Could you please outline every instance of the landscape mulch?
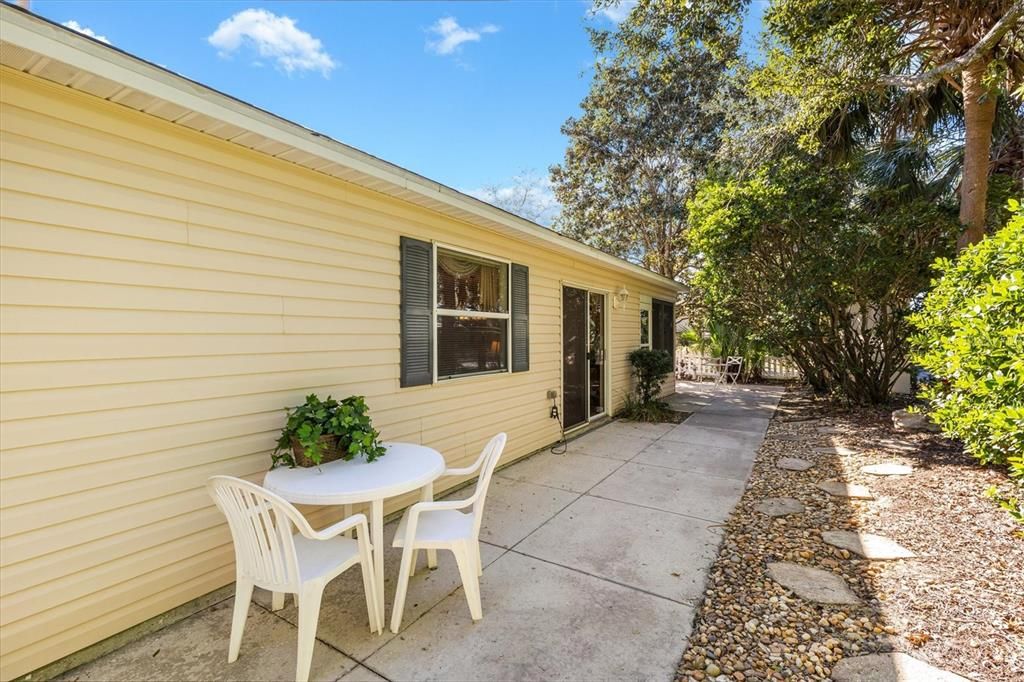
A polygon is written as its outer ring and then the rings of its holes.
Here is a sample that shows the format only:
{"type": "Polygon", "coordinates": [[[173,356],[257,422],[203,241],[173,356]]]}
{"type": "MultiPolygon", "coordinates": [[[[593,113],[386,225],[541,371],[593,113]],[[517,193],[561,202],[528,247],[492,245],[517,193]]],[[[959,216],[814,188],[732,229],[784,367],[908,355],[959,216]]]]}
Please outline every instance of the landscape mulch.
{"type": "Polygon", "coordinates": [[[972,680],[1017,681],[1024,679],[1024,544],[1020,526],[982,494],[991,484],[1008,493],[1012,486],[1003,470],[980,466],[957,445],[935,434],[907,434],[893,431],[889,409],[847,409],[793,387],[785,393],[755,461],[747,490],[725,526],[723,539],[678,670],[679,680],[828,679],[833,666],[844,657],[897,650],[972,680]],[[785,561],[829,571],[842,577],[863,602],[858,605],[828,605],[802,600],[767,576],[767,563],[785,561]],[[915,559],[872,562],[825,543],[820,534],[827,530],[854,530],[886,536],[917,554],[915,559]],[[867,485],[875,500],[854,500],[831,496],[814,485],[823,480],[838,480],[867,485]],[[805,505],[804,513],[772,518],[753,509],[760,500],[791,496],[805,505]],[[861,466],[891,462],[913,466],[912,475],[884,477],[861,473],[861,466]],[[774,463],[783,456],[813,461],[814,466],[803,472],[778,469],[774,463]],[[839,446],[839,452],[827,452],[827,446],[839,446]]]}

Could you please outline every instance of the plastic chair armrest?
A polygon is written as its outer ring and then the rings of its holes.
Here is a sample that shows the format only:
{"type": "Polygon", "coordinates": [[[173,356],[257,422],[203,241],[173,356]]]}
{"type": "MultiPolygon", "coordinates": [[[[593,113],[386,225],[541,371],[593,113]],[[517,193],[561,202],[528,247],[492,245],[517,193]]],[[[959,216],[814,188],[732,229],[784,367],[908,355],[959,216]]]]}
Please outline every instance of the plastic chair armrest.
{"type": "Polygon", "coordinates": [[[445,476],[460,476],[475,473],[479,467],[478,465],[472,465],[468,467],[446,469],[443,474],[445,476]]]}
{"type": "Polygon", "coordinates": [[[365,515],[360,512],[329,526],[321,531],[314,531],[309,535],[302,533],[311,539],[322,540],[327,540],[337,536],[353,528],[358,528],[364,537],[367,532],[367,519],[365,515]]]}

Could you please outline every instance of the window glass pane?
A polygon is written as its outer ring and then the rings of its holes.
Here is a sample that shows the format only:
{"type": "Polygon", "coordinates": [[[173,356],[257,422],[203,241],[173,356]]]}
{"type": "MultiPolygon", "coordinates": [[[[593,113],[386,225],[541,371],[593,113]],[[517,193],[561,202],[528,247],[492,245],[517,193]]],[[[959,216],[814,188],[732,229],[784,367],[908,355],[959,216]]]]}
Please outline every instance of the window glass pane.
{"type": "Polygon", "coordinates": [[[650,310],[643,308],[640,311],[640,346],[646,346],[650,344],[650,310]]]}
{"type": "Polygon", "coordinates": [[[437,316],[437,370],[439,379],[474,373],[505,370],[507,357],[506,346],[508,321],[504,319],[478,318],[455,316],[437,316]]]}
{"type": "Polygon", "coordinates": [[[508,313],[508,268],[506,264],[492,261],[438,248],[436,273],[437,291],[437,306],[444,309],[500,313],[508,313]]]}

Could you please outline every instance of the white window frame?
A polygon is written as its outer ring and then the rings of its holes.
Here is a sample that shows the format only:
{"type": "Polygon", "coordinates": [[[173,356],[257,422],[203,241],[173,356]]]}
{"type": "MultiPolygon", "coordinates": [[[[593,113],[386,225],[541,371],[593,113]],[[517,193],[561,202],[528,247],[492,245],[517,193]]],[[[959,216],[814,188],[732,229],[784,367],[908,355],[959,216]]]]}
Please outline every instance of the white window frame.
{"type": "Polygon", "coordinates": [[[432,322],[431,327],[433,336],[432,357],[433,384],[485,376],[511,373],[512,358],[511,353],[512,344],[511,339],[512,334],[511,321],[512,306],[511,285],[511,260],[440,242],[432,241],[431,291],[432,311],[432,322]],[[438,376],[438,364],[439,342],[437,327],[438,316],[486,318],[506,320],[506,368],[498,370],[487,370],[453,376],[438,376]],[[506,271],[506,304],[507,312],[503,313],[457,310],[439,308],[437,304],[437,258],[439,249],[486,260],[505,265],[506,271]]]}
{"type": "Polygon", "coordinates": [[[640,300],[638,316],[639,348],[651,349],[652,345],[653,335],[652,336],[653,322],[653,310],[652,299],[647,296],[641,296],[640,300]],[[647,311],[647,342],[643,343],[643,312],[647,311]]]}

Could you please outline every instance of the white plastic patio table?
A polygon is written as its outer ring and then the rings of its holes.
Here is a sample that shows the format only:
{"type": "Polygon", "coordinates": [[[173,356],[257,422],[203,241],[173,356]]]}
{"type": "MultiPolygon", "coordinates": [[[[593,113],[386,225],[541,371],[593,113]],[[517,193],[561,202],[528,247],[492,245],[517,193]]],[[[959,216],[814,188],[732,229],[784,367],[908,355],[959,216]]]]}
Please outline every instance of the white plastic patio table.
{"type": "MultiPolygon", "coordinates": [[[[264,487],[294,504],[321,505],[348,505],[371,502],[370,542],[372,543],[381,623],[384,617],[384,588],[383,565],[384,550],[383,527],[383,508],[385,499],[421,488],[421,500],[429,501],[433,499],[433,483],[445,470],[445,460],[439,452],[426,446],[406,443],[385,443],[386,454],[370,464],[360,457],[349,461],[339,460],[308,468],[278,468],[270,470],[265,476],[264,487]]],[[[428,555],[428,560],[432,566],[437,560],[428,555]]]]}

